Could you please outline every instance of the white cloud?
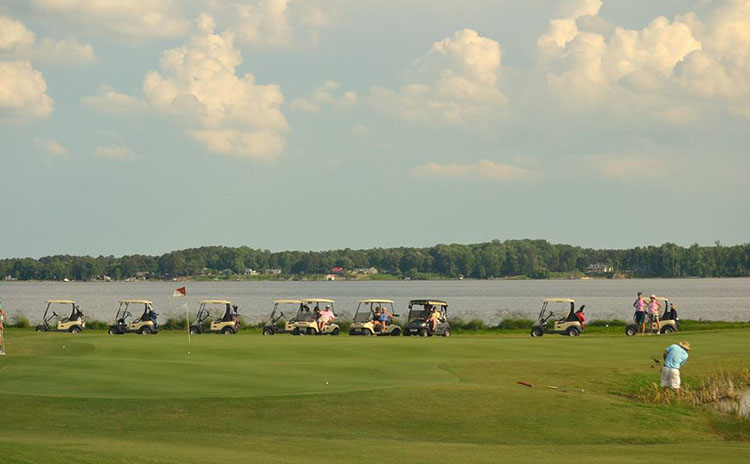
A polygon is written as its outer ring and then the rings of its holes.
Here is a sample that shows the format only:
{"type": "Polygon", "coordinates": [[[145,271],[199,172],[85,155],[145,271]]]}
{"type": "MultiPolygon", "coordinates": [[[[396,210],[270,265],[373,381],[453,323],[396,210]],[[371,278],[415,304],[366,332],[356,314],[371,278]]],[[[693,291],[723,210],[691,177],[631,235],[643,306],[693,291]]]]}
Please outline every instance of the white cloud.
{"type": "Polygon", "coordinates": [[[26,27],[23,23],[4,16],[0,16],[0,51],[10,51],[29,48],[35,43],[35,36],[33,32],[26,27]]]}
{"type": "Polygon", "coordinates": [[[40,149],[55,157],[64,157],[68,155],[68,150],[58,142],[53,139],[39,139],[39,138],[35,140],[36,146],[40,149]]]}
{"type": "Polygon", "coordinates": [[[45,38],[37,42],[35,34],[22,23],[6,16],[0,16],[0,53],[3,57],[18,60],[28,60],[62,64],[75,64],[88,63],[94,61],[94,54],[93,47],[89,44],[80,43],[75,37],[57,41],[50,38],[45,38]]]}
{"type": "Polygon", "coordinates": [[[103,146],[97,146],[91,155],[98,158],[113,160],[126,160],[134,158],[134,152],[129,148],[125,146],[116,145],[101,147],[103,146]]]}
{"type": "Polygon", "coordinates": [[[340,84],[330,80],[322,85],[314,89],[311,95],[305,98],[297,98],[291,102],[291,107],[296,110],[312,112],[319,112],[325,106],[330,106],[336,108],[348,108],[357,104],[357,97],[356,93],[349,91],[343,92],[339,97],[332,94],[340,88],[340,84]]]}
{"type": "Polygon", "coordinates": [[[411,169],[411,174],[420,177],[449,178],[465,178],[472,179],[481,178],[496,181],[515,181],[528,180],[536,176],[536,172],[530,169],[512,165],[499,163],[489,160],[484,159],[477,162],[468,164],[456,163],[445,164],[429,163],[424,165],[416,166],[411,169]]]}
{"type": "Polygon", "coordinates": [[[120,93],[108,86],[101,85],[96,96],[86,96],[81,99],[82,103],[101,112],[117,115],[135,114],[143,112],[148,109],[148,104],[139,98],[120,93]]]}
{"type": "Polygon", "coordinates": [[[65,21],[93,29],[105,34],[116,34],[137,39],[150,38],[154,37],[159,38],[176,37],[184,35],[189,30],[189,24],[183,17],[178,2],[171,0],[31,0],[32,4],[39,12],[54,17],[56,21],[65,21]]]}
{"type": "Polygon", "coordinates": [[[53,101],[47,93],[46,83],[41,72],[34,70],[28,61],[0,61],[0,119],[15,119],[31,117],[46,117],[51,115],[53,111],[53,101]]]}
{"type": "Polygon", "coordinates": [[[636,181],[646,179],[656,178],[663,174],[666,164],[665,160],[640,156],[636,156],[619,154],[607,154],[584,158],[584,165],[591,171],[596,174],[609,178],[620,180],[629,180],[636,181]]]}
{"type": "Polygon", "coordinates": [[[331,21],[331,12],[321,7],[313,1],[307,0],[253,0],[231,4],[223,10],[222,14],[228,27],[235,31],[239,42],[266,47],[287,47],[294,41],[296,29],[305,29],[314,41],[317,37],[318,31],[329,26],[331,21]]]}
{"type": "Polygon", "coordinates": [[[537,40],[541,61],[548,74],[548,84],[553,93],[567,103],[576,107],[600,108],[623,114],[645,114],[675,123],[687,122],[698,118],[708,108],[717,107],[737,114],[750,116],[750,0],[729,0],[700,17],[696,11],[670,19],[663,17],[654,18],[644,29],[633,30],[615,26],[610,35],[584,28],[592,21],[582,21],[583,15],[597,15],[601,1],[589,0],[583,7],[571,9],[569,16],[550,21],[548,32],[537,40]]]}
{"type": "Polygon", "coordinates": [[[242,131],[233,129],[192,130],[191,135],[208,149],[213,152],[232,156],[249,157],[265,161],[272,161],[283,150],[285,143],[284,137],[280,133],[269,130],[242,131]]]}
{"type": "Polygon", "coordinates": [[[200,33],[191,38],[189,45],[167,50],[162,55],[160,63],[161,72],[153,71],[146,75],[143,85],[144,98],[151,106],[159,111],[183,120],[192,127],[191,135],[211,151],[222,154],[267,159],[272,158],[282,151],[284,143],[283,134],[290,128],[280,109],[284,97],[278,85],[257,85],[253,74],[236,75],[236,68],[242,64],[242,56],[234,44],[234,36],[230,31],[219,34],[213,32],[215,24],[210,16],[202,14],[198,21],[200,33]]]}
{"type": "Polygon", "coordinates": [[[479,118],[505,103],[506,99],[498,88],[501,69],[502,52],[499,44],[494,40],[480,36],[475,30],[465,29],[455,33],[453,37],[449,37],[434,43],[427,54],[414,62],[411,71],[414,76],[414,82],[405,85],[396,91],[379,87],[373,87],[370,101],[374,107],[384,113],[396,116],[411,122],[437,121],[460,124],[468,120],[479,118]]]}
{"type": "Polygon", "coordinates": [[[48,38],[41,40],[33,50],[32,55],[33,59],[49,63],[70,64],[83,64],[93,62],[95,59],[93,48],[90,44],[85,43],[81,43],[75,38],[69,38],[58,41],[48,38]]]}

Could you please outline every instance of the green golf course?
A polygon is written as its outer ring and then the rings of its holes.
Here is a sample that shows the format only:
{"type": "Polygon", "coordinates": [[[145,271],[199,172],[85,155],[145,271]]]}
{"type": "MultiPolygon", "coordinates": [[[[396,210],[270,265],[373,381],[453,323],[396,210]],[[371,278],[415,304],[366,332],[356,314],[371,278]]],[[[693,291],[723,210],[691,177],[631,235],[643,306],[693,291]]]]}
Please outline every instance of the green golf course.
{"type": "Polygon", "coordinates": [[[264,336],[245,333],[233,336],[203,334],[189,340],[184,333],[166,332],[149,336],[111,336],[89,330],[79,335],[6,330],[7,357],[0,357],[0,463],[143,463],[430,462],[750,462],[749,424],[702,408],[646,404],[631,397],[636,388],[658,379],[660,368],[651,362],[668,345],[685,338],[693,347],[682,374],[685,381],[712,373],[750,368],[750,329],[685,332],[673,335],[638,337],[587,334],[580,337],[509,335],[466,335],[447,338],[264,336]]]}

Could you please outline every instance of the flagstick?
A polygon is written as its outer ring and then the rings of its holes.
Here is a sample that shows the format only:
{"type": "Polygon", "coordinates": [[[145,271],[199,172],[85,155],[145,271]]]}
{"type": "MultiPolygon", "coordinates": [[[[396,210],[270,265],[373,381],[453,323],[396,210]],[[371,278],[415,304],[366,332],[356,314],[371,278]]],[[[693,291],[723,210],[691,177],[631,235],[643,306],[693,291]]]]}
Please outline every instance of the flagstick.
{"type": "Polygon", "coordinates": [[[191,342],[191,337],[189,319],[189,318],[187,298],[185,295],[185,305],[186,319],[186,323],[188,335],[189,345],[191,342]]]}

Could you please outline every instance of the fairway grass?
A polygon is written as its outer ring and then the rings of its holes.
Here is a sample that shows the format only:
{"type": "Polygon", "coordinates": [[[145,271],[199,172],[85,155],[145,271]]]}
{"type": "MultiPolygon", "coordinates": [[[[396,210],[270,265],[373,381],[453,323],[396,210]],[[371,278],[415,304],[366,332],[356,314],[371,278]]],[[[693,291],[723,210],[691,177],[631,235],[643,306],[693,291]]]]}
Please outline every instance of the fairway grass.
{"type": "Polygon", "coordinates": [[[163,333],[155,336],[39,333],[12,329],[8,334],[8,356],[0,358],[0,463],[81,463],[374,462],[750,462],[750,443],[728,440],[717,432],[715,417],[706,410],[642,404],[627,396],[646,380],[658,381],[659,369],[652,368],[651,357],[658,357],[667,345],[686,338],[694,347],[682,375],[688,378],[750,366],[750,330],[705,331],[668,336],[637,337],[587,336],[576,338],[546,336],[536,340],[526,336],[464,336],[425,339],[414,337],[311,337],[205,334],[188,339],[180,333],[163,333]],[[586,390],[582,393],[547,389],[546,385],[586,390]],[[532,383],[534,388],[520,386],[518,381],[532,383]]]}

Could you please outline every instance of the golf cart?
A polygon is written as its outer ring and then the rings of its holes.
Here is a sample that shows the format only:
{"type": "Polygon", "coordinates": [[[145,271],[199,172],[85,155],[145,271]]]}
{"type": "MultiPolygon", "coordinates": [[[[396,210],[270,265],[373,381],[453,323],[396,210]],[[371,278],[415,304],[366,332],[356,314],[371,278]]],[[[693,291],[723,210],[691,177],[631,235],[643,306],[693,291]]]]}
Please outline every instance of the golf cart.
{"type": "Polygon", "coordinates": [[[316,317],[316,312],[320,310],[320,304],[322,303],[326,306],[330,306],[331,311],[334,312],[333,304],[335,300],[325,299],[302,299],[293,323],[292,324],[292,335],[339,335],[340,327],[336,324],[332,322],[328,322],[321,333],[318,329],[316,317]]]}
{"type": "Polygon", "coordinates": [[[297,320],[296,317],[286,320],[282,308],[286,307],[289,313],[298,313],[303,303],[301,300],[288,300],[283,299],[279,300],[275,300],[273,308],[270,317],[270,321],[263,327],[263,335],[270,335],[288,333],[294,333],[294,324],[297,320]],[[283,327],[280,327],[282,319],[284,320],[283,327]]]}
{"type": "MultiPolygon", "coordinates": [[[[663,313],[660,317],[660,333],[665,334],[673,333],[678,331],[680,326],[679,317],[675,308],[669,304],[668,298],[656,297],[657,301],[661,302],[663,307],[663,313]]],[[[635,336],[638,332],[638,325],[634,322],[627,325],[625,329],[626,336],[635,336]]],[[[656,331],[657,325],[655,321],[648,321],[649,315],[646,315],[647,320],[646,325],[651,324],[650,331],[656,331]]]]}
{"type": "Polygon", "coordinates": [[[385,336],[397,336],[401,335],[401,327],[393,323],[393,318],[398,317],[398,314],[394,314],[393,300],[376,299],[360,300],[354,316],[353,323],[348,331],[349,335],[361,335],[368,336],[372,335],[385,336]],[[379,315],[384,308],[390,316],[384,325],[379,322],[379,315]]]}
{"type": "Polygon", "coordinates": [[[565,335],[575,337],[579,335],[583,332],[583,328],[575,313],[575,302],[573,299],[561,298],[550,298],[544,300],[537,321],[532,325],[531,332],[531,337],[539,337],[545,334],[550,333],[565,335]],[[555,315],[551,309],[551,305],[556,305],[555,308],[560,307],[560,303],[564,309],[568,304],[570,308],[566,310],[566,314],[561,320],[553,319],[555,315]]]}
{"type": "Polygon", "coordinates": [[[120,334],[124,334],[132,332],[145,335],[158,333],[159,326],[157,322],[158,315],[153,309],[152,301],[145,300],[129,299],[120,301],[118,309],[116,313],[114,322],[109,328],[108,333],[111,335],[120,334]],[[132,314],[129,310],[130,305],[141,305],[145,306],[142,314],[139,318],[129,321],[132,314]]]}
{"type": "Polygon", "coordinates": [[[73,300],[49,300],[43,316],[42,322],[36,326],[36,331],[49,332],[52,328],[49,323],[54,319],[57,319],[56,331],[61,332],[80,333],[86,324],[82,313],[79,306],[73,300]],[[71,305],[71,311],[70,316],[61,318],[54,310],[50,311],[53,305],[71,305]]]}
{"type": "Polygon", "coordinates": [[[204,328],[205,322],[211,315],[209,309],[218,306],[219,308],[224,307],[223,316],[219,319],[210,322],[208,331],[212,333],[221,333],[227,335],[236,334],[239,330],[239,323],[237,307],[227,300],[204,300],[200,302],[199,312],[196,315],[196,319],[190,326],[190,334],[195,335],[203,333],[206,329],[204,328]]]}
{"type": "Polygon", "coordinates": [[[450,336],[450,325],[447,321],[447,310],[448,306],[446,301],[425,299],[419,299],[417,300],[411,300],[408,306],[409,310],[408,323],[404,326],[403,331],[404,336],[418,335],[424,337],[438,335],[445,337],[450,336]],[[434,307],[439,311],[440,316],[433,332],[432,327],[427,321],[434,307]]]}

